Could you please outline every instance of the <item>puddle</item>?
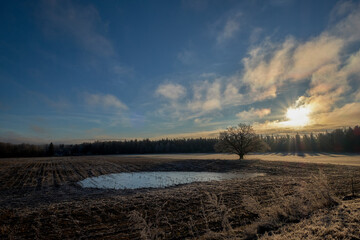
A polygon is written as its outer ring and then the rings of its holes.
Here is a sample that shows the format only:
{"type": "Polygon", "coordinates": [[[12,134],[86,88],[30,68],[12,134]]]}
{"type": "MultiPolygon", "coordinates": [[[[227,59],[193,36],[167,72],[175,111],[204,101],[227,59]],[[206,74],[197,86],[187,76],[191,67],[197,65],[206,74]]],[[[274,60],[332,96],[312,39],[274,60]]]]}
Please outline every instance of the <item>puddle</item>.
{"type": "Polygon", "coordinates": [[[229,173],[207,172],[134,172],[130,173],[119,173],[113,174],[103,175],[96,177],[87,178],[77,183],[84,188],[118,189],[128,189],[151,188],[163,188],[176,185],[182,184],[186,184],[194,182],[219,181],[228,179],[237,178],[247,178],[259,176],[263,176],[266,174],[260,173],[229,173]]]}

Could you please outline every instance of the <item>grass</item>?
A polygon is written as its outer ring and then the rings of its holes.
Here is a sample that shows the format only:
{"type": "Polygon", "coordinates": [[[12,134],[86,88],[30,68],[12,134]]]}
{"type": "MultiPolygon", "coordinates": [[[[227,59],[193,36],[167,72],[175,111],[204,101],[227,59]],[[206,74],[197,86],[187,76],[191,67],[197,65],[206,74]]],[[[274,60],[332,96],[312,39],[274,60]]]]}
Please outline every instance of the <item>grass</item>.
{"type": "Polygon", "coordinates": [[[316,240],[329,239],[360,239],[360,202],[357,200],[351,200],[341,203],[338,207],[330,209],[323,209],[314,213],[308,218],[302,219],[299,223],[286,225],[271,234],[267,233],[260,238],[266,240],[289,239],[312,239],[316,240]]]}
{"type": "Polygon", "coordinates": [[[357,236],[359,223],[359,199],[344,201],[340,200],[346,195],[352,195],[351,177],[353,179],[355,195],[359,193],[360,171],[359,167],[262,161],[190,160],[158,159],[145,159],[97,156],[93,157],[56,158],[0,160],[0,239],[78,239],[82,238],[111,239],[252,239],[260,238],[269,239],[304,239],[305,233],[313,239],[348,239],[357,236]],[[84,178],[113,172],[156,171],[217,171],[262,172],[268,176],[249,179],[233,179],[220,182],[207,182],[184,185],[163,189],[121,190],[117,191],[109,190],[81,189],[75,182],[84,178]],[[328,227],[324,228],[322,222],[326,222],[328,227]]]}
{"type": "Polygon", "coordinates": [[[140,232],[140,238],[145,240],[162,239],[169,237],[163,226],[167,226],[171,233],[172,227],[166,215],[163,210],[163,208],[167,203],[166,201],[162,206],[157,208],[154,218],[152,219],[149,218],[147,212],[143,214],[136,210],[134,210],[128,215],[130,223],[130,229],[140,232]]]}
{"type": "Polygon", "coordinates": [[[261,235],[275,230],[289,223],[297,222],[310,215],[314,212],[320,209],[333,207],[339,204],[339,200],[335,195],[330,186],[325,175],[321,172],[317,175],[312,175],[308,182],[304,181],[294,188],[292,193],[284,192],[282,186],[273,189],[273,201],[275,202],[268,206],[265,206],[259,203],[257,199],[250,196],[246,197],[243,202],[247,211],[258,216],[258,217],[253,223],[249,224],[244,227],[244,238],[249,239],[254,239],[261,235]]]}

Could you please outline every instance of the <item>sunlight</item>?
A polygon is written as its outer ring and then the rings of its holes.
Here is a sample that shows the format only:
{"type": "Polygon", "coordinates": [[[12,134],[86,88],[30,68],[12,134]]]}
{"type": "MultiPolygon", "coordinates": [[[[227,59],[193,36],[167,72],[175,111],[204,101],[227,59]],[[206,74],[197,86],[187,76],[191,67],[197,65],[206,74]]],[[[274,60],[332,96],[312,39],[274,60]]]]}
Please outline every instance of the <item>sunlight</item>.
{"type": "Polygon", "coordinates": [[[309,107],[301,106],[303,107],[293,108],[288,108],[286,114],[288,121],[281,122],[285,125],[290,126],[303,126],[307,125],[309,121],[309,117],[310,109],[309,107]]]}

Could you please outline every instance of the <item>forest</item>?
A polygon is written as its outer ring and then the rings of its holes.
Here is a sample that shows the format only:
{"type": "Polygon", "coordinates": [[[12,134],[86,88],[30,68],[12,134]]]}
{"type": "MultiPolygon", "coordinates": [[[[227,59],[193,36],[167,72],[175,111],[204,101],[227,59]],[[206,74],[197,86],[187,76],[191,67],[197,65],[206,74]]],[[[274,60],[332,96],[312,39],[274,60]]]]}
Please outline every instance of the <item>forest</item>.
{"type": "MultiPolygon", "coordinates": [[[[0,157],[4,158],[13,157],[32,157],[55,156],[69,156],[92,155],[127,154],[175,153],[215,153],[214,146],[218,138],[197,138],[195,139],[172,139],[150,140],[149,139],[139,140],[109,141],[98,141],[90,143],[72,144],[52,144],[54,143],[40,145],[28,144],[13,144],[0,142],[0,157]]],[[[266,143],[269,147],[264,152],[321,152],[338,153],[342,152],[353,153],[360,153],[360,126],[325,131],[327,132],[313,134],[279,135],[258,135],[266,143]]]]}

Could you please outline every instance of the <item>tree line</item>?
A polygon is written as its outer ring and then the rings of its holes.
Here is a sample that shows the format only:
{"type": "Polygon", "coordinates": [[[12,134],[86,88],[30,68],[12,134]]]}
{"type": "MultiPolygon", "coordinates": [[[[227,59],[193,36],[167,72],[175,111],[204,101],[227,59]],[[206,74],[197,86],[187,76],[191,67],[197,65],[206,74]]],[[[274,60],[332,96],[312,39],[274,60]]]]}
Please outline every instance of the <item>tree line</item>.
{"type": "Polygon", "coordinates": [[[147,139],[141,140],[109,141],[98,141],[91,143],[72,144],[66,145],[62,144],[54,145],[51,142],[49,145],[13,144],[0,142],[0,157],[30,157],[53,156],[68,156],[91,155],[127,154],[140,154],[163,153],[203,153],[207,152],[209,153],[214,152],[214,146],[217,141],[217,138],[197,138],[195,139],[171,139],[151,140],[147,139]]]}
{"type": "Polygon", "coordinates": [[[298,133],[294,136],[287,135],[275,136],[261,136],[261,138],[270,148],[266,151],[275,152],[349,152],[349,153],[353,152],[360,153],[360,126],[356,126],[352,128],[337,129],[330,132],[326,131],[325,133],[299,135],[298,133]]]}
{"type": "MultiPolygon", "coordinates": [[[[51,143],[44,145],[22,144],[13,144],[0,142],[0,157],[33,157],[56,156],[102,155],[117,154],[135,154],[168,153],[215,153],[214,145],[218,142],[218,138],[197,138],[195,139],[171,139],[151,140],[147,139],[141,140],[109,141],[98,141],[90,143],[72,144],[61,144],[55,145],[51,143]]],[[[270,152],[346,152],[360,153],[360,127],[356,126],[352,128],[337,129],[330,132],[300,135],[301,134],[291,135],[275,135],[259,136],[269,147],[263,151],[270,152]]]]}

